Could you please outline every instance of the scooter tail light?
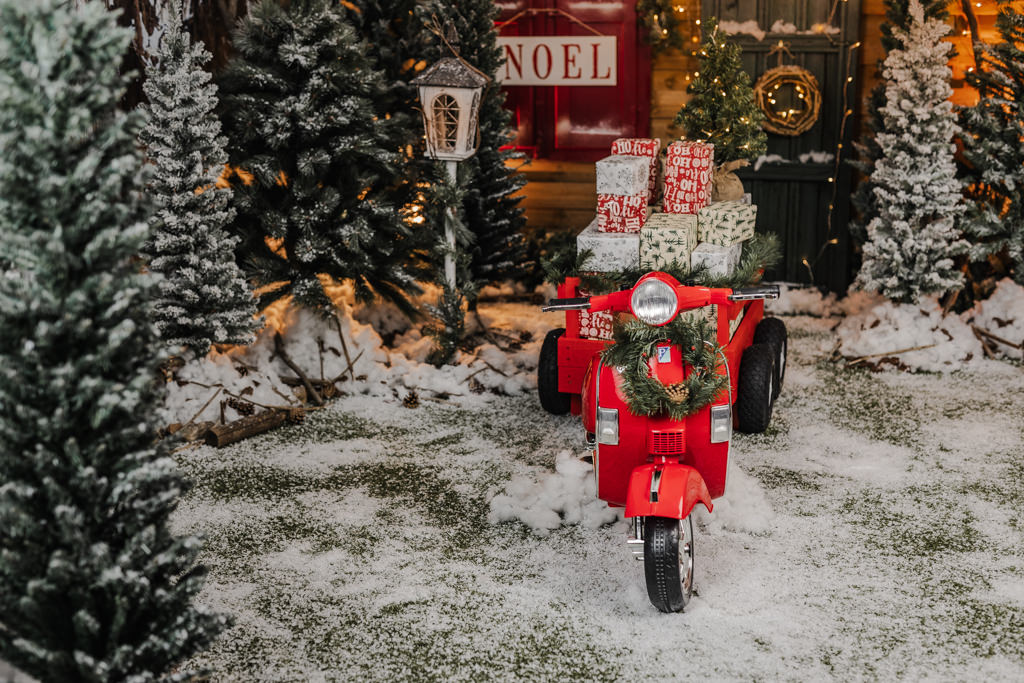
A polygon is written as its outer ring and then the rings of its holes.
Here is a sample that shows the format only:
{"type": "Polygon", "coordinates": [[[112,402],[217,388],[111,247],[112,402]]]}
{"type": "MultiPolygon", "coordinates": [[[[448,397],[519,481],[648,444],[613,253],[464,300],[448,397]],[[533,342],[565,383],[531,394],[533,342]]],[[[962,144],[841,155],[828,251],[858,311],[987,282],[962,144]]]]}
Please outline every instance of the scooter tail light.
{"type": "Polygon", "coordinates": [[[724,405],[712,406],[710,412],[711,428],[710,443],[722,443],[727,442],[731,439],[732,421],[731,406],[727,404],[724,405]]]}
{"type": "Polygon", "coordinates": [[[619,445],[619,430],[618,409],[602,408],[597,408],[597,439],[598,443],[606,445],[619,445]]]}

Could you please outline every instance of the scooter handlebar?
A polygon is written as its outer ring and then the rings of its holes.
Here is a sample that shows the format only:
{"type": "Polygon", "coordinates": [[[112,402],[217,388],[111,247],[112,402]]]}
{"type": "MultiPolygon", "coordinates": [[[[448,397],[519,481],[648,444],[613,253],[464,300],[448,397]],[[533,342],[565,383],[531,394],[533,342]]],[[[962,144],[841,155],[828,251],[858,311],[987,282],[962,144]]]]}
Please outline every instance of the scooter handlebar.
{"type": "Polygon", "coordinates": [[[544,312],[555,311],[578,310],[586,310],[590,309],[590,297],[575,297],[573,298],[558,298],[549,300],[547,304],[540,309],[544,312]]]}
{"type": "Polygon", "coordinates": [[[764,285],[760,286],[733,289],[732,294],[728,297],[730,301],[741,301],[763,299],[778,299],[780,295],[779,285],[764,285]]]}

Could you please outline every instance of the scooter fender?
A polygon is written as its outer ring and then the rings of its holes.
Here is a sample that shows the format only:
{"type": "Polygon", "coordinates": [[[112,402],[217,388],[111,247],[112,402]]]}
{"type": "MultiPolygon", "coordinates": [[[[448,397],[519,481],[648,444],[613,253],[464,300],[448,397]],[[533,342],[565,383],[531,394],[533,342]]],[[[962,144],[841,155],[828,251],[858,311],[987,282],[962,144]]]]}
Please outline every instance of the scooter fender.
{"type": "Polygon", "coordinates": [[[704,480],[696,469],[688,465],[668,462],[641,465],[631,471],[624,517],[639,517],[656,516],[683,520],[688,516],[697,503],[702,503],[710,513],[713,508],[710,495],[704,480]]]}

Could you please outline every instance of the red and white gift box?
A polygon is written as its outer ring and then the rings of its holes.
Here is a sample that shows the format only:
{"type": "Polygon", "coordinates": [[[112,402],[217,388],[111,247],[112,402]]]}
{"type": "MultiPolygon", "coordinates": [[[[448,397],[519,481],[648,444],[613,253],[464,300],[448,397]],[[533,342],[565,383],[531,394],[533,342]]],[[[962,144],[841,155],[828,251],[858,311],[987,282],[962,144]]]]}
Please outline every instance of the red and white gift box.
{"type": "Polygon", "coordinates": [[[610,151],[612,155],[623,155],[649,158],[648,192],[652,200],[657,197],[659,164],[658,159],[662,141],[658,138],[651,139],[647,138],[620,138],[613,141],[610,151]]]}
{"type": "Polygon", "coordinates": [[[646,191],[640,194],[625,195],[598,194],[597,210],[598,230],[602,232],[615,232],[638,233],[646,221],[648,214],[648,196],[646,191]]]}
{"type": "MultiPolygon", "coordinates": [[[[612,340],[613,335],[614,314],[608,311],[579,311],[579,317],[580,329],[579,331],[580,337],[590,339],[612,340]]],[[[589,296],[590,292],[580,288],[579,296],[589,296]]]]}
{"type": "Polygon", "coordinates": [[[710,204],[714,146],[708,143],[677,141],[667,147],[665,167],[665,186],[663,204],[665,212],[681,214],[696,214],[698,210],[710,204]]]}

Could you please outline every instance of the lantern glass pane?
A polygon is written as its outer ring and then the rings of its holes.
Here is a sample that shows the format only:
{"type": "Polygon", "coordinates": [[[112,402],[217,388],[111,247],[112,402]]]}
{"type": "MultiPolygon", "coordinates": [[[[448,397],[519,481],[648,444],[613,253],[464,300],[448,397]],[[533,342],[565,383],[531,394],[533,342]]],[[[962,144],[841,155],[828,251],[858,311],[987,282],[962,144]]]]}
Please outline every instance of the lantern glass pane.
{"type": "Polygon", "coordinates": [[[452,96],[442,93],[435,98],[432,105],[435,130],[435,138],[439,151],[452,151],[456,149],[459,115],[460,107],[452,96]]]}

